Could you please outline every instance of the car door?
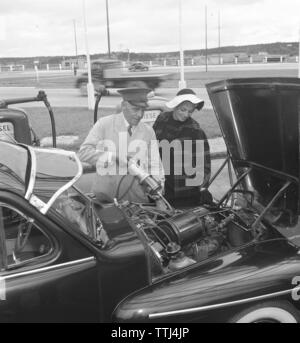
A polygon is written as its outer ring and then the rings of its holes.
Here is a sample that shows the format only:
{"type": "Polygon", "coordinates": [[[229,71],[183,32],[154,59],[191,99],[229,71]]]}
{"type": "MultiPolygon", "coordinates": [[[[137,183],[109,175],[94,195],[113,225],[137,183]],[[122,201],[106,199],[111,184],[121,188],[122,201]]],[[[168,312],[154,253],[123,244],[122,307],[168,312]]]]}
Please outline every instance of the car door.
{"type": "Polygon", "coordinates": [[[1,201],[0,197],[0,322],[94,322],[100,320],[99,291],[96,263],[96,259],[92,254],[83,244],[66,233],[44,216],[30,207],[13,205],[1,201]]]}

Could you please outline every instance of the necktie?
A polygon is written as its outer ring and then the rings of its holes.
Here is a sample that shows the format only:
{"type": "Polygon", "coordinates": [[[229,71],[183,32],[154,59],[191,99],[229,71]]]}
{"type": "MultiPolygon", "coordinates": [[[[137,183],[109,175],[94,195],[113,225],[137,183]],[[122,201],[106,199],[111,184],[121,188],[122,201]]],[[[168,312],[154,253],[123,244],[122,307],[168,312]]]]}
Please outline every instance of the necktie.
{"type": "Polygon", "coordinates": [[[128,131],[130,137],[132,134],[132,126],[130,125],[128,127],[128,131]]]}

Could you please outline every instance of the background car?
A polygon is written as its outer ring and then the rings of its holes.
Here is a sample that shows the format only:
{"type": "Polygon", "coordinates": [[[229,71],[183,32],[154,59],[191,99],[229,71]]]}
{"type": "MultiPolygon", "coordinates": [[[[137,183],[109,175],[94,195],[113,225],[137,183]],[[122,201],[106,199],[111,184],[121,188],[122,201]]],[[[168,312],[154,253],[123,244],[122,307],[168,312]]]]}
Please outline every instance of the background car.
{"type": "Polygon", "coordinates": [[[145,64],[142,62],[135,62],[133,63],[132,63],[128,69],[130,71],[148,71],[149,69],[149,67],[145,64]]]}
{"type": "MultiPolygon", "coordinates": [[[[110,88],[121,88],[132,87],[149,88],[154,90],[160,86],[162,82],[168,79],[173,79],[175,74],[165,73],[159,72],[161,73],[130,73],[127,71],[148,71],[149,67],[141,62],[134,62],[128,69],[123,67],[122,61],[118,60],[101,60],[92,61],[92,81],[96,91],[103,87],[110,88]]],[[[87,94],[88,73],[86,72],[77,77],[75,83],[75,87],[79,89],[81,95],[86,96],[87,94]]]]}

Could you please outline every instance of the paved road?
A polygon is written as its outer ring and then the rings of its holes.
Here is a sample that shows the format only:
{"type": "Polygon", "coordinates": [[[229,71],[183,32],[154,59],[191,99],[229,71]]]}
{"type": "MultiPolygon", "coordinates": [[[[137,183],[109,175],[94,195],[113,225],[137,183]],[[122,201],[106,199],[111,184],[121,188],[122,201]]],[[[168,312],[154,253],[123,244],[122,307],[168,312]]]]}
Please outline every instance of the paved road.
{"type": "MultiPolygon", "coordinates": [[[[65,88],[61,89],[49,88],[45,90],[52,107],[87,107],[87,98],[80,96],[78,90],[73,88],[65,88]]],[[[243,70],[247,71],[260,70],[273,70],[291,72],[296,75],[298,66],[298,63],[272,63],[262,64],[214,65],[208,65],[208,71],[236,71],[243,70]]],[[[0,99],[5,99],[17,97],[32,97],[37,95],[38,91],[37,87],[0,87],[0,99]]],[[[36,72],[32,71],[25,71],[23,72],[0,72],[0,86],[1,86],[1,78],[6,79],[28,78],[34,80],[26,85],[35,83],[36,72]]],[[[40,79],[59,79],[63,80],[64,77],[71,77],[72,71],[56,70],[54,71],[40,71],[39,74],[40,79]]],[[[120,98],[115,90],[111,90],[111,95],[101,99],[100,107],[115,108],[120,102],[120,98]]],[[[176,88],[159,88],[155,91],[157,95],[170,99],[174,96],[177,90],[176,88]]],[[[178,72],[178,67],[157,67],[153,66],[148,73],[171,73],[178,72]]],[[[205,88],[197,88],[193,87],[199,97],[205,101],[205,108],[212,108],[205,88]]],[[[205,71],[205,66],[185,66],[186,72],[190,72],[205,71]]],[[[44,106],[40,103],[35,104],[31,103],[22,105],[23,107],[44,106]]],[[[140,73],[134,73],[135,76],[140,73]]]]}
{"type": "MultiPolygon", "coordinates": [[[[208,65],[208,70],[211,71],[216,70],[216,71],[239,70],[272,70],[299,69],[299,63],[255,63],[251,64],[245,63],[243,64],[234,64],[212,65],[208,65]]],[[[5,72],[0,72],[0,78],[16,78],[22,76],[29,76],[36,77],[36,72],[33,70],[27,70],[23,71],[5,72]]],[[[158,73],[168,73],[179,72],[180,70],[178,66],[167,66],[165,67],[157,65],[154,65],[148,69],[150,71],[145,73],[153,72],[158,73]]],[[[39,77],[49,77],[59,75],[73,75],[73,72],[70,70],[52,70],[48,71],[44,70],[39,70],[39,77]]],[[[206,69],[205,65],[199,65],[195,66],[185,66],[185,71],[205,71],[206,69]]],[[[129,74],[136,75],[140,74],[140,73],[144,74],[145,72],[130,72],[129,74]]],[[[78,75],[82,72],[86,70],[78,70],[78,75]]],[[[125,68],[124,71],[128,71],[125,68]]]]}
{"type": "MultiPolygon", "coordinates": [[[[298,63],[255,63],[251,64],[246,63],[242,64],[236,64],[214,65],[208,65],[207,69],[210,71],[211,70],[221,71],[234,70],[264,70],[268,69],[269,70],[274,69],[272,70],[287,69],[298,69],[299,65],[298,63]]],[[[206,69],[205,65],[200,65],[202,66],[185,66],[185,70],[190,71],[190,70],[197,71],[205,71],[206,69]]],[[[178,67],[158,67],[165,71],[166,70],[174,71],[174,69],[178,69],[178,67]]]]}
{"type": "MultiPolygon", "coordinates": [[[[49,89],[45,90],[48,97],[50,103],[52,107],[87,107],[87,98],[80,95],[78,89],[49,89]]],[[[15,98],[34,97],[38,94],[38,89],[33,87],[0,87],[0,100],[15,98]]],[[[109,96],[105,96],[101,99],[100,106],[108,108],[114,108],[120,103],[121,99],[116,90],[112,89],[109,96]]],[[[177,91],[175,88],[160,88],[156,90],[156,94],[167,99],[171,99],[175,95],[177,91]]],[[[205,88],[198,88],[198,89],[194,89],[198,96],[204,100],[206,104],[205,108],[212,108],[205,88]]],[[[21,105],[24,107],[37,107],[44,106],[43,103],[26,103],[21,105]]]]}

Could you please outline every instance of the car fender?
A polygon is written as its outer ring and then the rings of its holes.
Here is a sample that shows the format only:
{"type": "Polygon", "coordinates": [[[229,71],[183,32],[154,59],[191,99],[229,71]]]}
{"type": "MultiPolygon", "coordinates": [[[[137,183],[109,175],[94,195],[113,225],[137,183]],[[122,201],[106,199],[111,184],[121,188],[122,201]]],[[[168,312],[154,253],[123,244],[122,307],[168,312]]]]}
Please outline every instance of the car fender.
{"type": "Polygon", "coordinates": [[[214,309],[218,310],[230,306],[239,305],[240,303],[253,301],[270,297],[270,295],[282,292],[290,293],[292,288],[292,280],[294,276],[300,273],[300,258],[297,254],[297,249],[284,239],[277,239],[258,243],[253,243],[223,255],[185,269],[181,272],[156,282],[149,286],[131,295],[122,301],[114,311],[113,320],[123,322],[155,321],[170,320],[175,322],[177,318],[188,315],[196,317],[206,311],[214,309]]]}

